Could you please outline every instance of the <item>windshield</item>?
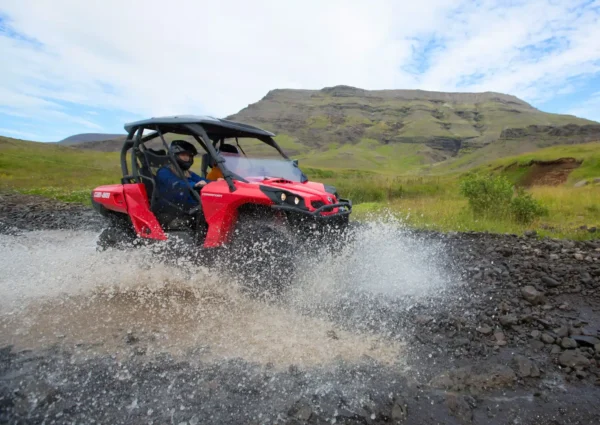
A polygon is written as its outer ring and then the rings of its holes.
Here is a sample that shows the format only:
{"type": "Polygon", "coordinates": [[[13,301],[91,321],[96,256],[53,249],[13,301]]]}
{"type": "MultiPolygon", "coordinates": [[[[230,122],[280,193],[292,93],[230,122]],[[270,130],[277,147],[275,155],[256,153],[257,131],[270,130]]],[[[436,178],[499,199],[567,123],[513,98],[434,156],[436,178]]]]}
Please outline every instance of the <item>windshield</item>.
{"type": "Polygon", "coordinates": [[[303,182],[307,180],[302,172],[291,160],[268,158],[250,158],[240,155],[221,153],[221,155],[225,160],[225,166],[232,172],[246,179],[250,179],[281,178],[296,182],[303,182]]]}

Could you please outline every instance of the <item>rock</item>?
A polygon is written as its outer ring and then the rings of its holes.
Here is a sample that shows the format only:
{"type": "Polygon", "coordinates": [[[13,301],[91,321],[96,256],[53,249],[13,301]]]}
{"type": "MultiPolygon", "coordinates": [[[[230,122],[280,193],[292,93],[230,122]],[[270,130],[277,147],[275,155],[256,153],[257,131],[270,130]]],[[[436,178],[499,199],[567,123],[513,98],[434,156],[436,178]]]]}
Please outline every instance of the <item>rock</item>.
{"type": "Polygon", "coordinates": [[[541,332],[538,330],[533,330],[530,335],[534,339],[539,339],[541,335],[541,332]]]}
{"type": "Polygon", "coordinates": [[[506,342],[506,337],[504,333],[500,331],[494,333],[494,337],[498,343],[502,342],[506,342]]]}
{"type": "Polygon", "coordinates": [[[571,338],[572,339],[577,342],[578,345],[581,346],[593,347],[600,343],[600,339],[590,336],[576,335],[572,335],[571,338]]]}
{"type": "Polygon", "coordinates": [[[536,290],[533,286],[528,285],[521,289],[521,294],[524,299],[533,305],[543,304],[545,301],[544,295],[540,292],[536,290]]]}
{"type": "Polygon", "coordinates": [[[418,315],[415,317],[415,321],[417,324],[424,325],[425,325],[429,323],[435,319],[431,316],[427,315],[418,315]]]}
{"type": "Polygon", "coordinates": [[[592,179],[593,183],[597,184],[600,183],[600,177],[596,177],[598,178],[594,178],[593,181],[592,179]]]}
{"type": "Polygon", "coordinates": [[[569,350],[562,353],[558,358],[559,364],[565,367],[576,368],[584,368],[590,366],[590,361],[584,356],[576,350],[569,350]]]}
{"type": "Polygon", "coordinates": [[[588,375],[588,373],[583,370],[576,370],[575,374],[577,378],[581,379],[585,379],[588,375]]]}
{"type": "Polygon", "coordinates": [[[131,332],[128,332],[125,338],[125,342],[128,344],[133,344],[137,342],[138,340],[136,336],[131,332]]]}
{"type": "Polygon", "coordinates": [[[477,331],[478,332],[484,335],[488,335],[492,333],[492,328],[488,326],[483,326],[476,329],[477,331]]]}
{"type": "Polygon", "coordinates": [[[528,230],[523,233],[523,235],[526,237],[535,237],[537,236],[537,232],[534,230],[528,230]]]}
{"type": "Polygon", "coordinates": [[[570,326],[572,327],[569,327],[569,332],[570,336],[576,335],[580,335],[582,334],[582,330],[579,328],[574,326],[570,326]]]}
{"type": "Polygon", "coordinates": [[[562,350],[560,346],[555,344],[552,346],[551,353],[552,354],[557,354],[561,352],[562,350]]]}
{"type": "Polygon", "coordinates": [[[496,365],[488,372],[477,375],[472,375],[468,381],[471,387],[479,389],[487,389],[502,388],[513,384],[516,378],[515,372],[510,367],[501,365],[496,365]]]}
{"type": "Polygon", "coordinates": [[[555,338],[554,338],[550,335],[546,333],[542,333],[540,340],[546,344],[552,344],[555,342],[555,338]]]}
{"type": "Polygon", "coordinates": [[[485,365],[469,366],[449,371],[435,377],[429,384],[435,388],[441,388],[454,391],[462,391],[466,389],[479,390],[502,388],[513,384],[516,379],[516,374],[510,367],[497,364],[490,367],[485,365]]]}
{"type": "Polygon", "coordinates": [[[532,363],[531,377],[535,378],[540,377],[541,373],[539,369],[535,363],[532,363]]]}
{"type": "Polygon", "coordinates": [[[533,340],[530,342],[530,346],[535,352],[540,351],[544,348],[545,344],[541,341],[537,340],[533,340]]]}
{"type": "Polygon", "coordinates": [[[575,183],[573,187],[576,188],[584,187],[585,186],[589,184],[588,180],[581,180],[576,183],[575,183]]]}
{"type": "Polygon", "coordinates": [[[527,377],[531,376],[533,367],[533,363],[529,359],[524,356],[520,355],[515,355],[513,358],[514,369],[519,377],[527,377]]]}
{"type": "Polygon", "coordinates": [[[553,278],[548,276],[544,276],[541,280],[547,287],[552,288],[560,286],[560,282],[559,282],[553,278]]]}
{"type": "Polygon", "coordinates": [[[574,339],[566,337],[564,337],[561,341],[560,346],[565,349],[570,349],[575,348],[577,347],[577,343],[574,339]]]}
{"type": "Polygon", "coordinates": [[[393,421],[403,421],[407,418],[408,414],[408,407],[405,401],[401,399],[396,399],[392,408],[391,416],[393,421]]]}
{"type": "Polygon", "coordinates": [[[501,316],[500,315],[499,320],[502,326],[507,327],[509,327],[518,323],[518,319],[516,315],[510,314],[508,315],[501,316]]]}
{"type": "Polygon", "coordinates": [[[462,424],[467,424],[472,423],[473,417],[473,413],[470,406],[467,402],[464,397],[454,394],[448,394],[446,397],[445,406],[450,410],[451,414],[457,418],[462,424]]]}
{"type": "Polygon", "coordinates": [[[454,343],[459,347],[466,346],[470,345],[470,340],[467,338],[458,338],[454,340],[454,343]]]}
{"type": "Polygon", "coordinates": [[[580,261],[584,260],[584,256],[580,253],[575,253],[574,256],[575,259],[580,261]]]}
{"type": "Polygon", "coordinates": [[[568,327],[563,325],[559,328],[555,329],[554,332],[557,336],[557,337],[561,338],[568,337],[569,335],[569,329],[568,327]]]}

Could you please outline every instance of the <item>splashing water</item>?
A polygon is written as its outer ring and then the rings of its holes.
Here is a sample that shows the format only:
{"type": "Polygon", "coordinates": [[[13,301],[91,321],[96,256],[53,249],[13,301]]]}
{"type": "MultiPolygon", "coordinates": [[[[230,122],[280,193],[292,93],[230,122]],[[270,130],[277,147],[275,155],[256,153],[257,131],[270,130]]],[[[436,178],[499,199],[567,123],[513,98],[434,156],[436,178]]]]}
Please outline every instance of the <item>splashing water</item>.
{"type": "Polygon", "coordinates": [[[441,297],[450,279],[440,266],[443,247],[420,240],[394,221],[370,222],[355,232],[340,250],[311,256],[301,261],[302,274],[283,299],[275,303],[265,303],[244,295],[235,281],[218,271],[183,261],[180,265],[164,262],[153,249],[139,248],[134,250],[95,252],[95,234],[85,232],[49,231],[28,232],[18,236],[0,235],[0,343],[26,348],[57,344],[77,346],[89,356],[104,353],[129,353],[134,346],[140,356],[166,352],[188,358],[194,356],[203,361],[236,358],[278,366],[327,364],[338,360],[359,361],[367,356],[389,365],[402,360],[402,342],[389,336],[378,317],[382,299],[387,303],[403,298],[441,297]]]}
{"type": "Polygon", "coordinates": [[[449,265],[451,261],[447,258],[445,245],[440,241],[428,240],[407,229],[402,222],[393,217],[378,216],[378,219],[367,222],[350,233],[343,247],[320,257],[310,258],[304,268],[306,272],[288,294],[289,302],[298,310],[334,321],[350,329],[375,330],[388,336],[400,334],[399,329],[393,329],[396,316],[412,308],[416,302],[433,310],[444,303],[447,293],[461,280],[449,265]]]}

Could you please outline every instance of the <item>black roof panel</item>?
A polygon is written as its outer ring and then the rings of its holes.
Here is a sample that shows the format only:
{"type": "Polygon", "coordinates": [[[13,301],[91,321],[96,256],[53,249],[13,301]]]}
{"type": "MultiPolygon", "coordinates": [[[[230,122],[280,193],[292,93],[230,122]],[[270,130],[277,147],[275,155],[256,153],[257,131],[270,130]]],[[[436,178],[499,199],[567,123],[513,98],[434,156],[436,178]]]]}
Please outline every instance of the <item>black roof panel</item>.
{"type": "Polygon", "coordinates": [[[207,116],[187,115],[176,115],[178,116],[155,117],[148,119],[124,124],[125,131],[129,132],[133,129],[140,126],[155,125],[197,124],[210,126],[214,128],[219,127],[225,130],[231,130],[258,136],[275,136],[275,134],[259,128],[246,124],[207,116]]]}

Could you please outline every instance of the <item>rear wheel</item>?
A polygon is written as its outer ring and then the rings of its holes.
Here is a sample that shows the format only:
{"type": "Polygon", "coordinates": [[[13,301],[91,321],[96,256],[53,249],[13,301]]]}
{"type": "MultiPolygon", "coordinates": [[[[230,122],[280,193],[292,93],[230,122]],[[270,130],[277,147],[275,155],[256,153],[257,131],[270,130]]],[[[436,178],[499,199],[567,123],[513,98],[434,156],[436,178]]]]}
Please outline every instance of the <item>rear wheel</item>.
{"type": "Polygon", "coordinates": [[[122,249],[133,246],[137,237],[134,229],[127,216],[116,215],[108,217],[107,225],[98,236],[97,243],[97,251],[103,251],[111,248],[114,249],[122,249]]]}

